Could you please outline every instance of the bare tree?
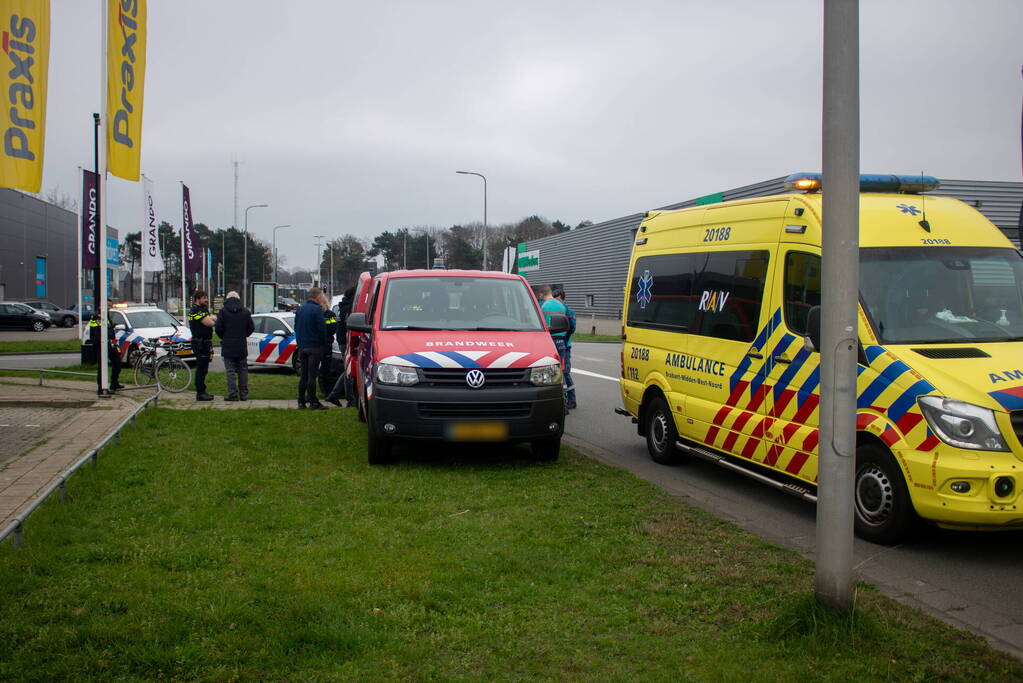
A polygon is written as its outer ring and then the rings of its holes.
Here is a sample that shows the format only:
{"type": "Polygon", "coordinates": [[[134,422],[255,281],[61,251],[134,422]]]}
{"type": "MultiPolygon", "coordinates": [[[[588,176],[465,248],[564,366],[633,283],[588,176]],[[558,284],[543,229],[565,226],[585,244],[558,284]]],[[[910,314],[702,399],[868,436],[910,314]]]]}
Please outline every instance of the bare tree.
{"type": "Polygon", "coordinates": [[[50,189],[44,196],[44,200],[53,205],[67,210],[73,212],[77,212],[78,206],[78,201],[72,194],[62,192],[59,185],[50,189]]]}

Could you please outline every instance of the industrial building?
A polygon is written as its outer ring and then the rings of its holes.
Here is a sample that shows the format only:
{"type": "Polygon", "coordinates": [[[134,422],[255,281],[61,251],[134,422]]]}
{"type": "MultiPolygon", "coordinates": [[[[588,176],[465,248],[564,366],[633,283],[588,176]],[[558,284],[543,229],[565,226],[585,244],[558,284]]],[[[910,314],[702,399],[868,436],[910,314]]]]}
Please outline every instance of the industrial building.
{"type": "MultiPolygon", "coordinates": [[[[519,263],[528,265],[518,271],[534,286],[542,284],[560,285],[565,288],[567,304],[574,309],[580,318],[621,319],[624,291],[634,235],[645,214],[645,210],[567,232],[530,241],[519,246],[519,263]]],[[[929,196],[949,196],[957,198],[975,207],[1019,246],[1020,213],[1023,202],[1023,182],[1006,182],[941,179],[939,188],[928,193],[929,196]]],[[[656,208],[650,210],[671,210],[726,201],[785,193],[784,183],[786,175],[760,182],[656,208]]],[[[589,331],[589,326],[580,321],[580,328],[589,331]]]]}

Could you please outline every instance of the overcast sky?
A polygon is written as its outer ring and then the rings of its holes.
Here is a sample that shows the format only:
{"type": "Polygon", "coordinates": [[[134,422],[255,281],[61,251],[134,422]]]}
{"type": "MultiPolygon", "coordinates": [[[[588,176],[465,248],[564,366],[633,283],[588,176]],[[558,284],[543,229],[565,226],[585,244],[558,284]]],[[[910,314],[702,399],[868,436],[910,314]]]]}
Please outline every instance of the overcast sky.
{"type": "MultiPolygon", "coordinates": [[[[293,224],[278,232],[280,251],[291,267],[315,263],[314,234],[371,236],[410,224],[443,226],[482,220],[482,180],[455,171],[479,171],[489,178],[489,224],[511,222],[533,213],[574,224],[586,219],[596,222],[801,170],[820,170],[822,13],[820,0],[557,2],[408,1],[150,0],[141,169],[155,182],[158,217],[181,226],[180,179],[191,187],[195,220],[218,228],[234,224],[233,160],[239,161],[239,214],[251,203],[271,206],[250,211],[249,232],[268,241],[274,225],[293,224]]],[[[1021,0],[861,0],[861,166],[865,172],[925,172],[937,177],[1020,181],[1023,6],[1021,0]]],[[[100,111],[99,0],[52,0],[52,46],[43,188],[78,194],[77,166],[92,166],[92,111],[100,111]]],[[[142,224],[141,184],[109,180],[109,225],[132,232],[142,224]]]]}

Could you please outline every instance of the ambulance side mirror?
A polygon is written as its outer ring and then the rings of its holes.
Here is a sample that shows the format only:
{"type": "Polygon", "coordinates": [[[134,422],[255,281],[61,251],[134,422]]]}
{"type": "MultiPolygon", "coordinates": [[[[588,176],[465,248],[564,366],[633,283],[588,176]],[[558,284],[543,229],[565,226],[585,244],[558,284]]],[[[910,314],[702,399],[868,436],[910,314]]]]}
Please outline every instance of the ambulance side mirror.
{"type": "Polygon", "coordinates": [[[550,315],[550,322],[548,327],[551,334],[556,334],[566,332],[569,330],[569,324],[567,316],[562,314],[552,313],[550,315]]]}
{"type": "Polygon", "coordinates": [[[821,347],[821,306],[812,306],[807,313],[806,326],[806,334],[804,338],[804,346],[808,351],[815,352],[819,352],[821,347]]]}
{"type": "Polygon", "coordinates": [[[366,333],[371,333],[371,327],[366,318],[366,314],[360,312],[349,315],[346,321],[347,329],[350,331],[366,333]]]}

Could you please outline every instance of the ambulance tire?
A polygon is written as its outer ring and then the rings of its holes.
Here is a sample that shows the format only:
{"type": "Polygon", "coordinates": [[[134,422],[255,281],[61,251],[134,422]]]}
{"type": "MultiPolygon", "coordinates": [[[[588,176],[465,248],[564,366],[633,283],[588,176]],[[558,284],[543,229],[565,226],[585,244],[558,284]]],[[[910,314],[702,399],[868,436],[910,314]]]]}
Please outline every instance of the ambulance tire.
{"type": "Polygon", "coordinates": [[[541,461],[554,461],[558,459],[560,451],[560,438],[537,439],[531,442],[531,449],[534,459],[541,461]]]}
{"type": "Polygon", "coordinates": [[[678,435],[675,427],[674,420],[666,401],[662,396],[656,396],[650,402],[646,410],[646,439],[648,451],[652,459],[659,464],[666,465],[673,465],[681,463],[684,459],[682,454],[678,450],[675,445],[678,440],[678,435]]]}
{"type": "Polygon", "coordinates": [[[855,531],[860,538],[877,544],[892,545],[905,540],[921,523],[915,511],[901,470],[894,458],[887,450],[877,444],[869,443],[857,447],[855,487],[854,491],[855,531]]]}
{"type": "Polygon", "coordinates": [[[371,465],[383,465],[393,463],[392,447],[393,443],[391,439],[378,435],[374,426],[370,424],[368,430],[368,463],[371,465]]]}

